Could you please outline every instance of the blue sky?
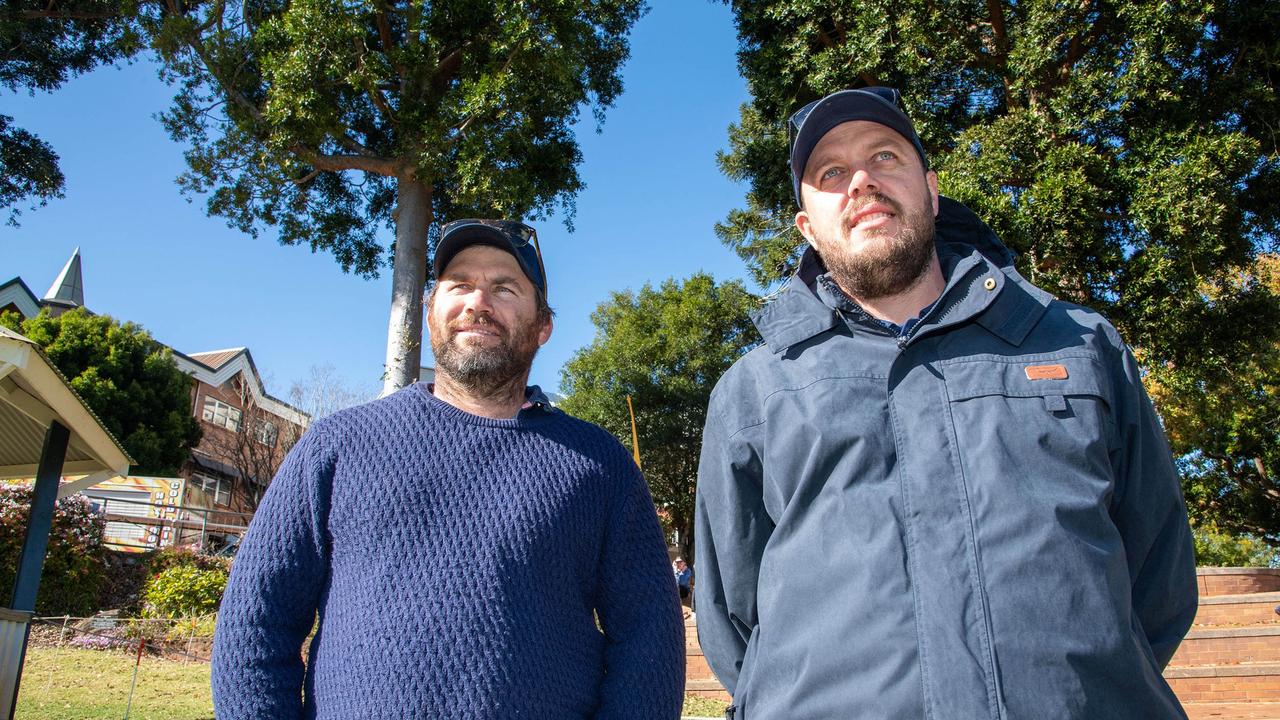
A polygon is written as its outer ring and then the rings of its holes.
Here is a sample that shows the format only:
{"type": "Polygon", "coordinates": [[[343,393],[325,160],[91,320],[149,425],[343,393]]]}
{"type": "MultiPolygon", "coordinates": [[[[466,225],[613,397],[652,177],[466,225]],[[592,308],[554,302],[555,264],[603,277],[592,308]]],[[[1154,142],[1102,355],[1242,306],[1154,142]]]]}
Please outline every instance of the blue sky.
{"type": "MultiPolygon", "coordinates": [[[[265,233],[255,240],[205,215],[203,197],[192,202],[180,195],[174,180],[183,170],[182,147],[169,139],[154,116],[168,107],[172,94],[147,61],[99,69],[50,94],[0,94],[0,110],[54,146],[66,178],[66,198],[22,215],[19,229],[0,225],[0,283],[19,275],[38,296],[43,295],[75,247],[82,248],[86,305],[93,311],[142,324],[160,341],[187,353],[248,346],[272,393],[280,397],[313,366],[332,365],[345,383],[377,392],[383,367],[390,297],[390,268],[372,281],[344,273],[330,255],[282,245],[265,233]]],[[[586,189],[577,196],[576,232],[569,233],[559,218],[538,224],[557,324],[552,337],[535,362],[531,381],[554,391],[564,362],[595,337],[589,314],[613,291],[706,271],[721,280],[746,277],[744,265],[714,235],[713,224],[742,203],[745,189],[727,180],[715,166],[715,152],[727,146],[727,128],[749,96],[736,67],[736,37],[729,8],[708,0],[651,0],[652,9],[633,29],[631,58],[623,70],[625,89],[598,135],[588,112],[578,129],[586,189]]]]}

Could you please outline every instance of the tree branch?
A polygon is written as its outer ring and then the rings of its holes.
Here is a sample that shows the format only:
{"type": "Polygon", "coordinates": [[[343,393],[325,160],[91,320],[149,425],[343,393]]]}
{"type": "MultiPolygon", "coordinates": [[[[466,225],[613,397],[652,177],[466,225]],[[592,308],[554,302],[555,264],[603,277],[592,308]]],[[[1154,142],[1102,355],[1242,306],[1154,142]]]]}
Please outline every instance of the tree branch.
{"type": "Polygon", "coordinates": [[[389,158],[373,157],[361,154],[353,155],[329,154],[321,154],[303,145],[299,144],[289,148],[295,155],[308,162],[318,169],[324,171],[339,172],[349,170],[359,170],[391,177],[398,176],[400,168],[398,162],[389,158]]]}

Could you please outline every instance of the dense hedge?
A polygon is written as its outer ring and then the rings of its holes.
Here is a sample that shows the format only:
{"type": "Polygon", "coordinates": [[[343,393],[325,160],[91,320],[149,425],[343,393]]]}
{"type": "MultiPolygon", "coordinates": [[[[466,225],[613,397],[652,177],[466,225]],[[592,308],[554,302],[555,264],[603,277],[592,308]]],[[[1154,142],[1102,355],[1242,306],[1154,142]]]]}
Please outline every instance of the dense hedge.
{"type": "MultiPolygon", "coordinates": [[[[103,544],[104,519],[93,511],[87,498],[77,493],[57,501],[36,604],[36,613],[44,615],[87,615],[96,611],[100,591],[106,579],[106,551],[103,544]]],[[[19,559],[25,537],[32,493],[32,487],[0,486],[0,603],[8,604],[12,594],[19,559]]]]}

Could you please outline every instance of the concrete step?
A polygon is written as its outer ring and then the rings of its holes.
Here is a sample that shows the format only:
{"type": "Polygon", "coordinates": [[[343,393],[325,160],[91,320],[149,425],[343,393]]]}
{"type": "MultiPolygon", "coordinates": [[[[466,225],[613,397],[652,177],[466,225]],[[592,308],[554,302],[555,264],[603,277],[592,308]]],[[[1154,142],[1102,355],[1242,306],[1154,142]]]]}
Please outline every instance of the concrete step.
{"type": "Polygon", "coordinates": [[[1201,598],[1194,622],[1196,626],[1239,626],[1280,624],[1280,613],[1275,612],[1280,603],[1280,592],[1241,594],[1212,596],[1201,598]]]}
{"type": "Polygon", "coordinates": [[[1183,704],[1247,702],[1280,703],[1280,663],[1247,663],[1243,664],[1190,667],[1170,667],[1165,670],[1164,677],[1183,704]]]}
{"type": "Polygon", "coordinates": [[[1228,702],[1226,703],[1184,703],[1183,706],[1187,713],[1189,720],[1280,720],[1280,702],[1228,702]]]}
{"type": "Polygon", "coordinates": [[[1170,667],[1189,667],[1227,665],[1246,663],[1280,663],[1280,625],[1267,626],[1231,627],[1213,627],[1192,629],[1183,640],[1170,663],[1170,667]]]}

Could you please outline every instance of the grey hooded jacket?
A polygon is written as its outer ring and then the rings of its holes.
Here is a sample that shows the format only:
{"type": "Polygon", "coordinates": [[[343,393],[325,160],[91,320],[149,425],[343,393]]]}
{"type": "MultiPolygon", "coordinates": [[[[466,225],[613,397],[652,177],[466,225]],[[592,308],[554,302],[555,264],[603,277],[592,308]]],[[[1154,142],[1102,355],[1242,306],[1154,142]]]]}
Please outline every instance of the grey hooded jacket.
{"type": "Polygon", "coordinates": [[[947,283],[942,297],[904,339],[890,334],[841,295],[810,249],[796,277],[753,318],[765,341],[733,366],[712,392],[701,457],[696,512],[697,626],[705,658],[734,698],[740,720],[800,718],[1117,719],[1186,717],[1161,674],[1193,620],[1197,599],[1193,547],[1176,471],[1133,358],[1110,323],[1087,309],[1059,301],[1023,280],[994,234],[965,207],[942,197],[936,240],[947,283]]]}

